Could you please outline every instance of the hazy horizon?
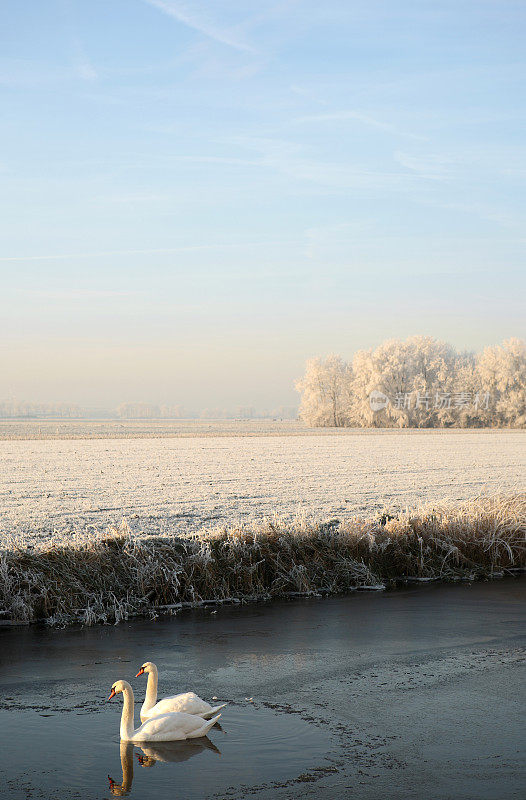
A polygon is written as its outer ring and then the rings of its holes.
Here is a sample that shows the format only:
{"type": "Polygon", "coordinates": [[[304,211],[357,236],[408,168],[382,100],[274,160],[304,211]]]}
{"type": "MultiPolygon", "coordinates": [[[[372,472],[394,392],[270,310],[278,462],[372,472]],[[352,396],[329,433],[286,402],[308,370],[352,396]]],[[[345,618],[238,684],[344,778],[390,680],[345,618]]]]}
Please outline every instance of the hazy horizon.
{"type": "MultiPolygon", "coordinates": [[[[447,357],[450,371],[462,370],[470,353],[474,356],[473,365],[475,372],[482,370],[481,374],[473,378],[475,391],[488,391],[500,394],[496,384],[504,380],[510,392],[515,382],[521,380],[519,363],[513,364],[513,358],[520,359],[526,345],[523,339],[515,337],[477,352],[453,347],[449,343],[417,334],[404,340],[400,338],[385,340],[377,348],[365,348],[355,352],[348,361],[333,353],[328,359],[312,358],[305,363],[306,372],[300,377],[303,385],[308,374],[321,370],[314,382],[324,399],[330,402],[335,387],[319,390],[325,379],[332,385],[331,368],[324,379],[322,374],[329,361],[343,370],[350,368],[359,385],[363,378],[368,385],[372,376],[369,366],[365,366],[365,374],[360,377],[368,358],[380,359],[374,368],[376,375],[374,384],[377,388],[387,380],[387,374],[393,371],[399,381],[400,374],[410,371],[415,357],[415,348],[421,347],[421,355],[415,361],[419,364],[435,357],[447,357]],[[507,378],[497,377],[497,361],[499,370],[506,372],[507,378]]],[[[81,416],[116,416],[124,419],[145,418],[186,419],[277,418],[290,419],[295,417],[303,402],[298,395],[303,396],[305,388],[296,379],[293,383],[296,399],[295,404],[262,404],[256,400],[250,403],[235,402],[228,404],[201,403],[193,406],[181,402],[180,397],[174,396],[164,400],[145,400],[144,396],[120,397],[110,404],[98,397],[94,402],[64,398],[47,399],[23,398],[12,395],[0,397],[0,417],[43,415],[53,416],[52,406],[68,415],[67,405],[74,406],[81,416]]],[[[451,374],[449,378],[439,370],[442,376],[435,389],[452,391],[451,374]]],[[[462,373],[459,377],[462,385],[456,388],[463,391],[470,387],[463,384],[472,379],[462,373]]]]}
{"type": "Polygon", "coordinates": [[[526,8],[510,0],[423,3],[356,0],[354,4],[262,0],[254,10],[238,0],[184,3],[173,0],[51,0],[47,3],[6,0],[2,5],[2,156],[0,397],[110,408],[125,400],[199,408],[298,405],[293,382],[303,374],[307,358],[334,352],[347,358],[388,338],[424,333],[449,342],[458,349],[476,350],[525,333],[525,159],[523,90],[526,8]]]}

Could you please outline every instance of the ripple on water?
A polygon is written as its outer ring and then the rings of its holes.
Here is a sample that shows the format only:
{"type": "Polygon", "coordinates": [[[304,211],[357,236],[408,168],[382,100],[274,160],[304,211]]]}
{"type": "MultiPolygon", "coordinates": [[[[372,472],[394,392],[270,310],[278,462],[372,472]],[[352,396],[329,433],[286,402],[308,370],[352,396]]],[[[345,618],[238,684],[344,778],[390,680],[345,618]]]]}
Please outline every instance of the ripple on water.
{"type": "Polygon", "coordinates": [[[207,738],[193,741],[136,745],[120,743],[114,734],[118,726],[120,710],[110,706],[102,714],[82,716],[64,713],[47,719],[31,711],[1,711],[0,726],[11,733],[3,748],[4,757],[0,766],[0,798],[14,800],[30,798],[52,800],[80,797],[84,800],[113,796],[163,799],[172,797],[177,786],[177,795],[188,800],[218,797],[239,797],[242,788],[293,780],[309,769],[320,767],[329,748],[329,735],[326,730],[301,718],[299,714],[282,713],[250,703],[245,705],[229,705],[224,711],[220,726],[215,726],[207,738]],[[108,774],[113,778],[108,786],[108,774]]]}

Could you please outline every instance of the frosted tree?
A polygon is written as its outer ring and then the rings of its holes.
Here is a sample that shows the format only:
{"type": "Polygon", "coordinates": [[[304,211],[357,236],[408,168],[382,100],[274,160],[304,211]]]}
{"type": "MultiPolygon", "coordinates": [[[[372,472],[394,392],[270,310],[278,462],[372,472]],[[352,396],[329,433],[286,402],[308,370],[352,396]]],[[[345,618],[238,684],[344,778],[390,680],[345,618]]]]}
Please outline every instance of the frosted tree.
{"type": "Polygon", "coordinates": [[[351,366],[336,356],[308,361],[305,376],[295,385],[301,394],[300,418],[312,426],[427,427],[526,426],[526,343],[518,339],[511,339],[496,347],[489,347],[477,356],[471,353],[457,353],[446,343],[427,336],[414,336],[405,340],[391,339],[370,350],[357,351],[351,366]],[[375,392],[380,403],[370,403],[375,392]]]}
{"type": "Polygon", "coordinates": [[[457,355],[452,347],[446,343],[431,337],[418,336],[409,338],[407,342],[413,353],[414,375],[413,382],[414,408],[410,423],[419,427],[434,427],[444,421],[451,409],[454,400],[455,368],[457,355]]]}
{"type": "Polygon", "coordinates": [[[445,427],[479,427],[491,424],[490,418],[483,419],[483,406],[487,403],[481,390],[480,382],[476,367],[476,354],[468,352],[457,354],[454,365],[452,401],[449,408],[444,408],[438,412],[438,424],[445,427]]]}
{"type": "Polygon", "coordinates": [[[511,338],[499,346],[486,348],[478,357],[476,363],[476,374],[479,381],[479,393],[482,397],[489,395],[488,409],[484,408],[487,403],[483,403],[480,413],[482,422],[505,426],[522,427],[526,426],[526,342],[517,338],[511,338]]]}
{"type": "Polygon", "coordinates": [[[121,403],[117,409],[117,414],[124,419],[149,419],[160,418],[161,414],[160,410],[158,406],[140,402],[128,402],[126,403],[121,403]]]}
{"type": "MultiPolygon", "coordinates": [[[[389,424],[389,420],[394,420],[401,426],[408,426],[411,421],[411,396],[415,371],[414,354],[412,348],[402,341],[394,339],[385,342],[375,349],[369,351],[369,365],[364,358],[361,365],[365,368],[368,381],[368,396],[360,398],[362,410],[369,401],[370,390],[375,389],[383,393],[390,399],[390,403],[385,409],[385,420],[380,424],[389,424]]],[[[356,374],[356,365],[353,360],[353,366],[356,374]]]]}
{"type": "Polygon", "coordinates": [[[299,412],[300,419],[310,426],[319,426],[342,427],[350,424],[351,418],[351,367],[339,357],[334,355],[329,355],[326,359],[316,358],[308,361],[304,377],[295,386],[302,396],[299,412]]]}
{"type": "Polygon", "coordinates": [[[159,411],[160,409],[160,416],[165,419],[181,419],[184,415],[183,407],[179,405],[161,405],[159,411]]]}
{"type": "Polygon", "coordinates": [[[389,411],[386,409],[376,413],[371,409],[370,400],[371,393],[375,390],[382,391],[378,385],[378,379],[376,374],[373,353],[373,349],[357,351],[352,362],[352,382],[350,416],[352,425],[360,427],[384,427],[390,424],[389,411]]]}
{"type": "Polygon", "coordinates": [[[443,402],[442,397],[450,392],[453,378],[455,354],[451,346],[430,337],[416,336],[403,341],[396,339],[388,340],[373,350],[357,352],[353,360],[353,394],[355,399],[354,414],[357,424],[377,426],[391,425],[424,427],[436,424],[438,417],[437,407],[443,402]],[[389,398],[389,404],[382,411],[372,411],[369,400],[373,390],[381,392],[389,398]]]}

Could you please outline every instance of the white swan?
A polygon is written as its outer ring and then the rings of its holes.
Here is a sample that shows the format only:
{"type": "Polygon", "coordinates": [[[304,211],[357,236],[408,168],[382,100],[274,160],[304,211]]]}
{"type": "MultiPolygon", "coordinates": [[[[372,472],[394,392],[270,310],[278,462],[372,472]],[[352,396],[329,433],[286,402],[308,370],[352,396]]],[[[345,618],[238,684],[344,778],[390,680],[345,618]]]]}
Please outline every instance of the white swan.
{"type": "Polygon", "coordinates": [[[196,715],[204,719],[209,719],[214,716],[227,705],[226,703],[213,707],[193,692],[189,692],[167,697],[157,702],[158,672],[156,665],[152,662],[145,662],[138,671],[136,678],[146,673],[148,677],[145,699],[140,712],[140,717],[143,722],[151,717],[166,713],[177,712],[184,712],[192,715],[196,715]]]}
{"type": "Polygon", "coordinates": [[[134,697],[132,687],[127,681],[119,680],[113,684],[108,700],[112,699],[117,693],[122,693],[124,702],[120,728],[120,734],[121,740],[135,742],[151,741],[156,742],[182,740],[205,736],[221,715],[217,715],[210,720],[204,721],[201,717],[180,712],[166,713],[149,719],[138,728],[134,730],[134,697]]]}

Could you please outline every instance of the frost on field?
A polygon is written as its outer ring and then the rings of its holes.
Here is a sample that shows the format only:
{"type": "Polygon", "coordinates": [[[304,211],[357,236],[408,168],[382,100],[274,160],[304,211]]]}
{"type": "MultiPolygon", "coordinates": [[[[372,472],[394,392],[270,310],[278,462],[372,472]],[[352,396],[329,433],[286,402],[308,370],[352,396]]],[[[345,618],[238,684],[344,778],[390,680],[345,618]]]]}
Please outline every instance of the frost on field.
{"type": "Polygon", "coordinates": [[[268,436],[161,439],[103,439],[0,441],[0,545],[11,548],[16,542],[35,546],[77,542],[105,537],[109,526],[118,526],[124,517],[134,536],[185,535],[237,521],[246,523],[279,514],[282,520],[294,520],[299,510],[318,519],[345,518],[353,514],[370,514],[384,507],[403,508],[436,498],[460,500],[485,492],[524,490],[521,478],[526,472],[525,432],[517,431],[347,431],[341,434],[316,436],[268,436]]]}

